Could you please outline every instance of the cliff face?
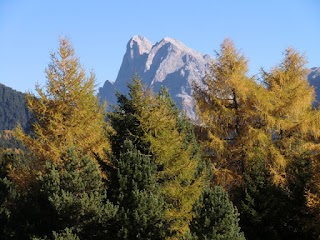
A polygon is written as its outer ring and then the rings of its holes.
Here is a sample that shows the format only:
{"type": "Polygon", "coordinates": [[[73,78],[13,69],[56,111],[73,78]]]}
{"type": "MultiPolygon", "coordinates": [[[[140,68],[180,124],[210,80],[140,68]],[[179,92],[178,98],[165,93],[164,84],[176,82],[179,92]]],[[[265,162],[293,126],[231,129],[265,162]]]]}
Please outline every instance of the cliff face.
{"type": "Polygon", "coordinates": [[[156,93],[162,85],[168,88],[170,95],[180,108],[185,109],[189,115],[193,115],[192,108],[191,88],[193,81],[198,81],[204,77],[207,66],[211,59],[209,55],[204,55],[189,48],[177,40],[170,38],[165,38],[153,45],[149,40],[144,37],[139,36],[135,36],[127,43],[127,49],[125,54],[117,77],[114,83],[107,81],[103,87],[99,89],[99,96],[101,100],[106,100],[113,105],[116,101],[111,92],[117,91],[121,93],[128,93],[127,85],[131,80],[133,75],[137,74],[146,85],[152,87],[156,93]]]}

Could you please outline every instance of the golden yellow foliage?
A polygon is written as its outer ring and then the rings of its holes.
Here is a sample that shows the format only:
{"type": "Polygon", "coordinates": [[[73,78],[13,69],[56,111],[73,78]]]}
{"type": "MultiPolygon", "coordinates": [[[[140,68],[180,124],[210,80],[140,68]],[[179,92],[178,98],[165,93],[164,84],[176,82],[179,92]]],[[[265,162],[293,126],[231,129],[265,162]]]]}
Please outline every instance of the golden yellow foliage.
{"type": "Polygon", "coordinates": [[[109,144],[106,136],[106,132],[109,128],[105,122],[105,117],[104,106],[100,105],[96,96],[94,88],[95,80],[95,75],[91,72],[87,78],[85,71],[80,64],[69,41],[63,38],[60,41],[60,46],[57,52],[51,54],[51,62],[46,70],[47,83],[45,89],[36,86],[37,96],[30,93],[27,96],[27,107],[35,118],[35,122],[32,126],[32,134],[30,135],[24,133],[19,125],[15,130],[15,135],[40,161],[40,165],[49,160],[57,162],[60,161],[61,153],[65,152],[68,147],[76,146],[78,150],[85,154],[94,155],[98,155],[103,159],[105,159],[104,149],[109,149],[109,144]]]}
{"type": "Polygon", "coordinates": [[[205,152],[212,162],[214,175],[218,184],[222,184],[228,189],[240,184],[248,162],[258,157],[264,160],[274,184],[286,187],[287,179],[295,179],[289,174],[297,174],[289,170],[290,164],[298,159],[310,161],[313,176],[306,186],[307,206],[319,208],[320,190],[320,111],[313,106],[315,99],[314,89],[309,85],[307,78],[307,71],[305,57],[289,47],[284,53],[284,58],[280,64],[272,68],[270,72],[262,71],[263,84],[259,85],[255,80],[247,76],[247,61],[241,53],[235,49],[234,44],[228,39],[222,43],[220,52],[217,53],[216,58],[212,63],[208,72],[201,84],[193,86],[197,112],[199,116],[202,133],[206,132],[202,145],[205,152]]]}
{"type": "Polygon", "coordinates": [[[158,176],[158,181],[167,206],[165,217],[169,224],[169,229],[172,235],[167,239],[179,239],[189,232],[189,223],[192,217],[192,206],[199,197],[203,187],[203,177],[196,177],[197,168],[199,164],[199,158],[193,155],[192,143],[186,143],[186,136],[184,132],[178,130],[177,123],[178,116],[171,104],[167,96],[162,95],[154,96],[152,91],[144,89],[139,80],[135,80],[131,93],[137,112],[137,118],[143,133],[143,141],[149,143],[150,147],[150,153],[159,167],[158,176]]]}
{"type": "Polygon", "coordinates": [[[241,184],[242,174],[245,169],[246,161],[254,158],[255,149],[261,147],[268,147],[272,141],[266,130],[266,127],[272,119],[269,114],[272,105],[264,98],[268,98],[268,91],[264,88],[256,83],[254,79],[247,76],[248,67],[246,59],[240,52],[236,50],[232,41],[227,38],[221,45],[220,52],[216,54],[216,59],[211,63],[209,71],[201,84],[194,86],[194,94],[197,112],[200,118],[202,127],[207,133],[207,138],[203,143],[203,148],[212,162],[217,183],[221,184],[228,188],[241,184]]]}

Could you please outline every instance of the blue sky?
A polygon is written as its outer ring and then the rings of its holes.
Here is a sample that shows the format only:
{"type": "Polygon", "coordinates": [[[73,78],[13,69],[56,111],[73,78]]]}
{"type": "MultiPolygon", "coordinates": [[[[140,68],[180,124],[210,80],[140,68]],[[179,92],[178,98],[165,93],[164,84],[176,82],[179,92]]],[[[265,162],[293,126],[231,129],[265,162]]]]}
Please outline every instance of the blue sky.
{"type": "Polygon", "coordinates": [[[292,47],[305,54],[309,62],[308,67],[320,66],[320,0],[243,0],[199,0],[195,1],[169,0],[156,1],[144,0],[119,0],[115,1],[83,0],[0,0],[0,82],[22,92],[33,91],[36,83],[43,85],[46,80],[44,71],[50,60],[49,53],[57,49],[59,36],[66,36],[70,38],[83,66],[88,70],[93,69],[97,76],[97,84],[102,85],[106,79],[115,81],[128,40],[134,35],[142,35],[148,38],[151,42],[155,43],[165,37],[176,38],[188,46],[202,53],[213,55],[225,37],[230,37],[235,43],[237,48],[241,49],[249,60],[250,73],[255,74],[259,72],[260,67],[269,68],[280,62],[284,48],[292,47]]]}

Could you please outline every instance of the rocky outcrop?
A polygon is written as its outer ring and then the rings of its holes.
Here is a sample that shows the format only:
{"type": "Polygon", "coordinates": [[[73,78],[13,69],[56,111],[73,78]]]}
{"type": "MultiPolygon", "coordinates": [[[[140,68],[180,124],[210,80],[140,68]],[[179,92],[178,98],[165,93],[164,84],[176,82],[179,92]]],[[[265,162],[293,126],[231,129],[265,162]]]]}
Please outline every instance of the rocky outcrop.
{"type": "Polygon", "coordinates": [[[208,55],[204,55],[196,51],[189,48],[177,40],[170,38],[165,38],[153,45],[149,40],[141,36],[135,36],[127,43],[127,49],[125,54],[117,77],[114,83],[107,81],[103,87],[99,89],[99,96],[101,100],[106,100],[110,103],[115,103],[114,95],[112,92],[117,91],[121,93],[128,93],[127,85],[131,80],[134,74],[137,74],[146,85],[151,87],[156,93],[163,86],[167,87],[171,96],[180,108],[184,108],[191,117],[193,114],[193,101],[191,95],[191,87],[193,82],[198,81],[204,77],[208,64],[212,58],[208,55]]]}

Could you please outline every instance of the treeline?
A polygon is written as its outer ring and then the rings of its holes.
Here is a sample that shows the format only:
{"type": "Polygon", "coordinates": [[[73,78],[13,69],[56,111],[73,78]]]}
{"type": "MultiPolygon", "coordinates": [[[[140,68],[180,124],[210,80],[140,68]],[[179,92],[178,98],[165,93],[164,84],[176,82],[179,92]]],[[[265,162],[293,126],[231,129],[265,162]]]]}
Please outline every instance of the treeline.
{"type": "Polygon", "coordinates": [[[263,70],[259,85],[256,79],[248,76],[247,60],[234,46],[230,40],[224,41],[201,84],[193,86],[199,120],[194,124],[175,106],[166,89],[154,93],[143,85],[137,76],[133,76],[128,95],[117,94],[117,104],[112,111],[105,113],[105,106],[100,105],[94,93],[95,76],[92,72],[87,76],[67,39],[61,39],[59,50],[51,55],[51,62],[46,70],[47,80],[46,89],[36,88],[39,98],[27,93],[27,107],[34,117],[32,129],[27,135],[20,125],[14,131],[15,138],[23,143],[26,150],[19,152],[3,151],[0,161],[0,239],[217,239],[318,239],[320,235],[318,227],[319,221],[319,111],[313,107],[314,91],[307,83],[304,58],[292,49],[286,50],[283,61],[269,72],[263,70]]]}
{"type": "Polygon", "coordinates": [[[18,122],[27,133],[30,129],[28,127],[30,124],[31,119],[31,115],[28,110],[26,103],[25,94],[14,90],[1,84],[0,85],[0,149],[7,149],[9,148],[13,149],[22,147],[22,145],[12,137],[11,131],[17,126],[18,122]]]}
{"type": "Polygon", "coordinates": [[[30,119],[30,115],[26,106],[25,94],[14,90],[1,84],[0,85],[0,130],[11,130],[16,127],[18,121],[25,130],[30,119]]]}

